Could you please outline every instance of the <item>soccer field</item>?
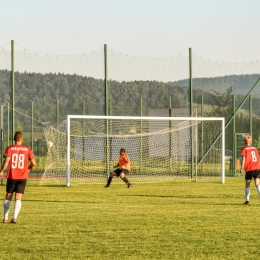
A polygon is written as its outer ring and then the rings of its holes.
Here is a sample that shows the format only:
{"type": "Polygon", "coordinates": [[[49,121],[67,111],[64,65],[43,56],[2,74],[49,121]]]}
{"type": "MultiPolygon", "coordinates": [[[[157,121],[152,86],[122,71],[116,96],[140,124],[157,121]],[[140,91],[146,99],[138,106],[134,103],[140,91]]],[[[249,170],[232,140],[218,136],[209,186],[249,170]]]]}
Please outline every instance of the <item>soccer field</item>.
{"type": "MultiPolygon", "coordinates": [[[[51,186],[38,186],[38,182],[34,181],[29,182],[22,203],[22,207],[17,224],[1,224],[1,231],[2,242],[0,259],[106,259],[129,259],[133,260],[146,259],[259,259],[259,226],[257,222],[260,214],[260,199],[254,186],[251,187],[251,198],[250,205],[243,205],[244,199],[244,177],[226,178],[226,183],[222,185],[219,179],[207,179],[196,182],[184,180],[154,184],[134,184],[129,190],[123,182],[112,182],[110,188],[104,190],[103,185],[80,185],[71,187],[51,186]]],[[[0,191],[4,199],[5,186],[0,186],[0,191]]],[[[8,219],[12,217],[13,201],[8,219]]]]}

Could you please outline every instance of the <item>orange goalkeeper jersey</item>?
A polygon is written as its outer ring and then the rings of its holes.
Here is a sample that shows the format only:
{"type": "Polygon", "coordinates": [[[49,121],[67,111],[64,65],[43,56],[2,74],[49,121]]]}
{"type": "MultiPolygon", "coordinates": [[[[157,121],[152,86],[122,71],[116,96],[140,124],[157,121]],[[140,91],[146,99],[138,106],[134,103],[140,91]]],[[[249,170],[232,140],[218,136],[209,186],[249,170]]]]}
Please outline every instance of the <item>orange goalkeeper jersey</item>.
{"type": "Polygon", "coordinates": [[[130,171],[131,167],[130,166],[130,160],[127,154],[123,153],[122,154],[119,158],[119,163],[118,167],[121,168],[123,167],[124,168],[129,171],[130,171]]]}

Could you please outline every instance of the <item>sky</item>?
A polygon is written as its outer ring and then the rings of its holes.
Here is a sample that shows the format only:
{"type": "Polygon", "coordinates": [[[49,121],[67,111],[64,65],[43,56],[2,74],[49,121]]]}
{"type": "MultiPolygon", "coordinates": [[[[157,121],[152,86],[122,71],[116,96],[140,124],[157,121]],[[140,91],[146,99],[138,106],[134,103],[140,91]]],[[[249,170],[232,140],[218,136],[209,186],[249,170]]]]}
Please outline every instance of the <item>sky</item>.
{"type": "Polygon", "coordinates": [[[130,55],[144,57],[165,57],[188,53],[190,47],[194,53],[210,60],[233,63],[260,60],[260,17],[259,13],[260,7],[260,0],[0,0],[0,47],[9,50],[11,46],[11,40],[14,40],[16,48],[20,46],[24,49],[39,53],[55,55],[71,55],[91,52],[102,48],[106,43],[108,48],[118,52],[130,55]]]}

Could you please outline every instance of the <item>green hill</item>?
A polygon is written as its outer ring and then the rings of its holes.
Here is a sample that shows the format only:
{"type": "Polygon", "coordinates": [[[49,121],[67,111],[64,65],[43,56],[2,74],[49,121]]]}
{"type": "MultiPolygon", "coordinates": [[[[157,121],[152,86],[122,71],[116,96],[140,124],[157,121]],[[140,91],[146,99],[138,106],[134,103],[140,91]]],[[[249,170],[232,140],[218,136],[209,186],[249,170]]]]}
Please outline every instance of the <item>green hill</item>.
{"type": "MultiPolygon", "coordinates": [[[[193,81],[193,85],[194,89],[200,89],[204,91],[208,91],[215,90],[224,91],[229,88],[232,87],[233,93],[236,94],[241,94],[246,95],[254,85],[260,77],[260,74],[254,74],[250,75],[233,75],[221,77],[211,78],[194,78],[193,81]]],[[[188,86],[189,84],[189,79],[184,79],[186,80],[180,80],[175,82],[171,82],[169,83],[173,85],[184,86],[188,86]]],[[[260,94],[260,86],[258,86],[255,91],[254,93],[260,94]]]]}

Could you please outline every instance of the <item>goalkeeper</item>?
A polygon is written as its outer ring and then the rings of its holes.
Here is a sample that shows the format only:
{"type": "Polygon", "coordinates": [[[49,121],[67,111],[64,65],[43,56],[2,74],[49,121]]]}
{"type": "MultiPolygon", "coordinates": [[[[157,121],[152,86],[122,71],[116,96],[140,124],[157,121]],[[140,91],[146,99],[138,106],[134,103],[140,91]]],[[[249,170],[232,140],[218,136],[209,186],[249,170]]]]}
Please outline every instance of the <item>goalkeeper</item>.
{"type": "Polygon", "coordinates": [[[125,148],[121,148],[120,151],[120,155],[118,164],[113,167],[117,169],[112,172],[111,172],[106,185],[105,188],[108,188],[110,185],[114,176],[120,177],[127,185],[128,189],[129,188],[132,186],[131,184],[126,177],[126,176],[130,171],[130,160],[126,152],[125,148]]]}

